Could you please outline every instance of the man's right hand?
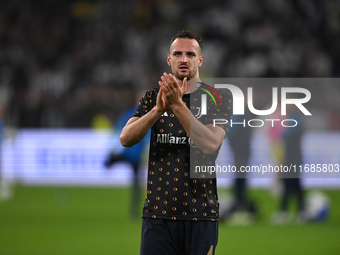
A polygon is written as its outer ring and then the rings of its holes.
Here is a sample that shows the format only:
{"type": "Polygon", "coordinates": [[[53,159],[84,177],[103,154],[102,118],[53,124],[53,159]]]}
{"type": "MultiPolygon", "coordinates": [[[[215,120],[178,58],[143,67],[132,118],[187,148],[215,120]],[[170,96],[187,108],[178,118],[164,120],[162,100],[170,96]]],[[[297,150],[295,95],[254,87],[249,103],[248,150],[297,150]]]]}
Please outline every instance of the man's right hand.
{"type": "Polygon", "coordinates": [[[163,90],[161,86],[159,92],[157,96],[156,107],[157,111],[162,113],[162,114],[167,111],[171,109],[171,108],[166,101],[165,95],[163,90]]]}

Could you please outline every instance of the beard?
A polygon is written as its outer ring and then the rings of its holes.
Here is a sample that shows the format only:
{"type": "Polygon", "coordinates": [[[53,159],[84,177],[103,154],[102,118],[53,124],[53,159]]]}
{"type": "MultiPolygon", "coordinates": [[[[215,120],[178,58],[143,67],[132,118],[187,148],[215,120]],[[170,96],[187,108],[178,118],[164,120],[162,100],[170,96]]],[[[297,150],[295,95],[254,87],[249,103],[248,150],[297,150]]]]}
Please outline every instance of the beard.
{"type": "Polygon", "coordinates": [[[179,73],[179,70],[177,69],[171,71],[173,72],[173,73],[176,78],[183,81],[183,80],[186,76],[187,80],[188,81],[196,75],[197,71],[197,69],[190,70],[189,68],[189,73],[187,74],[183,74],[179,73]]]}
{"type": "Polygon", "coordinates": [[[191,78],[191,76],[190,75],[175,75],[176,78],[182,81],[183,81],[186,76],[187,80],[188,82],[191,78]]]}

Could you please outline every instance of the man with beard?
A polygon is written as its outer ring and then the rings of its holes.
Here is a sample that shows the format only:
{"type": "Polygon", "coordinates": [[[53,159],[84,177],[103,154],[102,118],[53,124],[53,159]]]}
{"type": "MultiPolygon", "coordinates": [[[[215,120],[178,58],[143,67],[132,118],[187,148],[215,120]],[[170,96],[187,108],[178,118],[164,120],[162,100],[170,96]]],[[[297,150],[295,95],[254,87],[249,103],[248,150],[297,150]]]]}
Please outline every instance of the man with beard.
{"type": "Polygon", "coordinates": [[[195,176],[190,165],[190,151],[199,156],[197,161],[214,164],[222,142],[226,136],[228,125],[213,125],[213,119],[231,119],[231,94],[216,94],[221,101],[218,106],[213,99],[207,102],[207,114],[196,114],[200,110],[202,94],[206,93],[208,88],[215,92],[215,90],[199,80],[199,67],[203,64],[202,47],[202,40],[194,34],[188,31],[180,31],[170,40],[170,52],[167,57],[167,63],[171,68],[172,74],[164,73],[159,82],[159,87],[148,91],[141,100],[136,112],[130,119],[122,130],[120,138],[122,145],[130,147],[141,141],[151,128],[151,134],[148,171],[147,197],[143,207],[143,214],[141,248],[141,254],[175,254],[214,254],[218,236],[218,201],[215,174],[199,175],[203,178],[195,176]],[[199,89],[202,85],[205,89],[199,89]]]}

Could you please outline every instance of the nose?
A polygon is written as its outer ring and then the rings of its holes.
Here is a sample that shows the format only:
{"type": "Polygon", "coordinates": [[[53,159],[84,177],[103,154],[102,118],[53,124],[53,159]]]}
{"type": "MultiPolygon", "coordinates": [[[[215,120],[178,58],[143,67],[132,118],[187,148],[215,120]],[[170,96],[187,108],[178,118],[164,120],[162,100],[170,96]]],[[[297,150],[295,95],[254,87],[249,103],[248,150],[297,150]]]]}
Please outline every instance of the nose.
{"type": "Polygon", "coordinates": [[[181,59],[181,63],[187,63],[187,56],[184,54],[183,54],[181,59]]]}

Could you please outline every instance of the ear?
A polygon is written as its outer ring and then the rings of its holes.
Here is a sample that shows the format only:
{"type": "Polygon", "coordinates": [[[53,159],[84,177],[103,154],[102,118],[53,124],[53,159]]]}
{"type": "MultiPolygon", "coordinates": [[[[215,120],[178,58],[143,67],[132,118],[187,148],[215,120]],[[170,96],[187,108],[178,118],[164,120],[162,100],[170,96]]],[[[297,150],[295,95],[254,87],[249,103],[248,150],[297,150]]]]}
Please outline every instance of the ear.
{"type": "Polygon", "coordinates": [[[202,54],[199,58],[198,68],[199,66],[200,68],[203,63],[203,56],[202,54]]]}
{"type": "Polygon", "coordinates": [[[167,54],[167,62],[170,67],[171,65],[170,58],[170,54],[167,54]]]}

